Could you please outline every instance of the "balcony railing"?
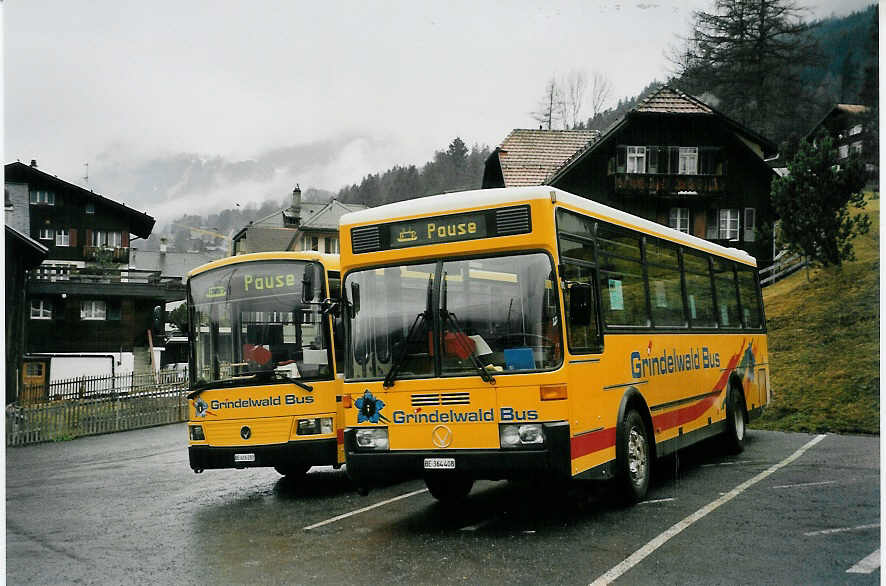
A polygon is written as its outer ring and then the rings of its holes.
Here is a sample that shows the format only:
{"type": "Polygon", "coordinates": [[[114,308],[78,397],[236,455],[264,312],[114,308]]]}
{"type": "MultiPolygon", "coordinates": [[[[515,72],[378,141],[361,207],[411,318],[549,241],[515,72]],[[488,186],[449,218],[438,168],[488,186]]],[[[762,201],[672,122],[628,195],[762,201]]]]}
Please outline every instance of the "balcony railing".
{"type": "Polygon", "coordinates": [[[661,174],[615,173],[610,176],[611,184],[614,192],[624,194],[666,196],[673,197],[713,195],[723,193],[726,189],[726,177],[722,175],[695,175],[661,174]]]}
{"type": "Polygon", "coordinates": [[[88,261],[97,261],[104,260],[115,263],[129,263],[129,247],[118,247],[96,246],[85,245],[83,248],[84,259],[88,261]]]}
{"type": "Polygon", "coordinates": [[[180,277],[168,276],[163,276],[160,271],[154,271],[131,269],[109,269],[93,267],[82,268],[63,266],[41,266],[29,271],[30,280],[41,282],[95,283],[134,284],[145,284],[173,288],[183,287],[180,277]]]}

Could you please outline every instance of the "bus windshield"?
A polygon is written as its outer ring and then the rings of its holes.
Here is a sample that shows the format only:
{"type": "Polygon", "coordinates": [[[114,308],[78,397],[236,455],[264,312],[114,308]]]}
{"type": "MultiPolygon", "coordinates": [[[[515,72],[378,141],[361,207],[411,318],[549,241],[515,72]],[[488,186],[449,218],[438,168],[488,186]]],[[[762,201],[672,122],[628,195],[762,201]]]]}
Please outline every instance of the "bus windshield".
{"type": "Polygon", "coordinates": [[[201,273],[191,278],[188,287],[193,348],[192,385],[199,386],[243,377],[243,384],[252,384],[258,373],[281,375],[285,378],[315,380],[332,378],[329,331],[322,309],[325,287],[321,264],[304,261],[265,261],[231,265],[201,273]]]}
{"type": "Polygon", "coordinates": [[[393,368],[397,378],[473,375],[502,374],[552,369],[562,363],[561,332],[551,258],[543,253],[524,254],[432,262],[362,270],[348,274],[345,290],[349,298],[350,346],[346,360],[346,377],[360,379],[389,377],[393,368]]]}

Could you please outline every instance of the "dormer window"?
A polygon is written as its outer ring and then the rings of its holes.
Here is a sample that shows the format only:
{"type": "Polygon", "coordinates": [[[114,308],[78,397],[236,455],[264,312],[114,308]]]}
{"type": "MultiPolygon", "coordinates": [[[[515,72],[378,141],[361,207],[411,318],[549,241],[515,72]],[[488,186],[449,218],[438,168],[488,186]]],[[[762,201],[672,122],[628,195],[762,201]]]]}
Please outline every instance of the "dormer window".
{"type": "Polygon", "coordinates": [[[92,202],[87,202],[85,208],[85,213],[88,214],[95,214],[95,204],[92,202]]]}
{"type": "Polygon", "coordinates": [[[862,127],[861,123],[856,125],[852,126],[849,131],[849,135],[851,136],[859,134],[862,132],[862,127]]]}
{"type": "Polygon", "coordinates": [[[34,205],[48,205],[55,206],[55,194],[52,192],[44,190],[34,190],[29,193],[30,199],[30,203],[34,205]]]}

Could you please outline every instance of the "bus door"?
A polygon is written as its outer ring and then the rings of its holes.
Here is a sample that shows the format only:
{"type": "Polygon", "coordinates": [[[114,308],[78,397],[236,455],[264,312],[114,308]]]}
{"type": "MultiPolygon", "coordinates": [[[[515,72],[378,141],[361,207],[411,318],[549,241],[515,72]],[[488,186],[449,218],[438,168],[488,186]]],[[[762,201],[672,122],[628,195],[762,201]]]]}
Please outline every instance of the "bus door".
{"type": "Polygon", "coordinates": [[[572,411],[570,419],[572,436],[598,429],[610,423],[604,421],[602,406],[598,403],[603,384],[602,369],[600,362],[603,346],[603,339],[597,300],[598,299],[596,271],[591,264],[567,258],[560,266],[561,288],[563,292],[566,324],[566,340],[569,351],[568,359],[569,394],[572,411]]]}

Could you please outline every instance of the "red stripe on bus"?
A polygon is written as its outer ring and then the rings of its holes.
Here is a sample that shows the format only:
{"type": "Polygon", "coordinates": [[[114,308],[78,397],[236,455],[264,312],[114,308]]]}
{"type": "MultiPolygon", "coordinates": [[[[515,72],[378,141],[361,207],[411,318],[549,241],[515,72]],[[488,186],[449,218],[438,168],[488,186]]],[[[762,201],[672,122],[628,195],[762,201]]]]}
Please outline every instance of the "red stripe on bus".
{"type": "Polygon", "coordinates": [[[616,437],[616,431],[614,427],[608,429],[604,429],[597,431],[576,436],[571,438],[571,458],[574,459],[614,446],[616,437]]]}

